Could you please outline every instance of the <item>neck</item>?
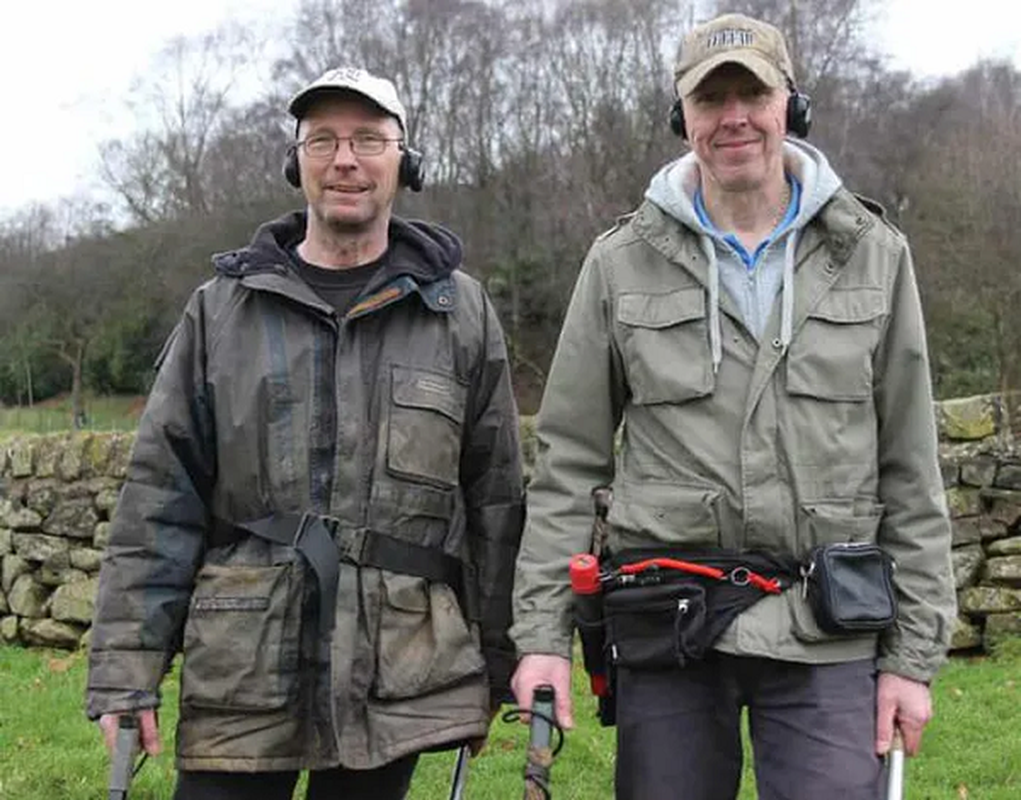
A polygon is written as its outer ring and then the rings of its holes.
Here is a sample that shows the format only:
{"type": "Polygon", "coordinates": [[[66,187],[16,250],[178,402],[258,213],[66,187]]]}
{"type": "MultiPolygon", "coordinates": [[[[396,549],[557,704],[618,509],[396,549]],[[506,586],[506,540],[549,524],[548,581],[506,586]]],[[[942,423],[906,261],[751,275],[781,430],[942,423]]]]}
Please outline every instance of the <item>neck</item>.
{"type": "Polygon", "coordinates": [[[788,181],[782,172],[775,178],[754,190],[729,191],[703,177],[702,192],[706,211],[716,227],[724,231],[732,231],[743,244],[756,246],[771,233],[781,221],[789,205],[791,193],[788,181]]]}
{"type": "Polygon", "coordinates": [[[346,229],[327,226],[310,213],[305,238],[298,246],[297,250],[302,259],[309,263],[320,267],[334,269],[344,269],[365,265],[377,260],[384,254],[388,246],[388,219],[375,221],[371,228],[346,229]]]}

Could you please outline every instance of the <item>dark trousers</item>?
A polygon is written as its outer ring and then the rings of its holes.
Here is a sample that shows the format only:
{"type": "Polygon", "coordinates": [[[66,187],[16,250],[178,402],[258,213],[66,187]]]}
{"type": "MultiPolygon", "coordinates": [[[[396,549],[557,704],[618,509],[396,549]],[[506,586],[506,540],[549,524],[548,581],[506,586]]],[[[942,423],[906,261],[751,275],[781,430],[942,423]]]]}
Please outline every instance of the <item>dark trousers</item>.
{"type": "Polygon", "coordinates": [[[732,656],[713,652],[704,660],[670,672],[619,670],[617,678],[618,754],[616,772],[616,800],[733,800],[737,794],[742,770],[741,709],[747,706],[759,800],[878,800],[883,797],[884,762],[875,755],[876,673],[873,659],[830,665],[804,665],[759,658],[732,656]]]}
{"type": "MultiPolygon", "coordinates": [[[[342,768],[311,771],[305,800],[403,800],[409,788],[418,756],[411,755],[376,769],[368,770],[350,770],[342,768]]],[[[183,771],[179,775],[173,800],[291,800],[299,775],[297,771],[284,772],[240,773],[183,771]]]]}

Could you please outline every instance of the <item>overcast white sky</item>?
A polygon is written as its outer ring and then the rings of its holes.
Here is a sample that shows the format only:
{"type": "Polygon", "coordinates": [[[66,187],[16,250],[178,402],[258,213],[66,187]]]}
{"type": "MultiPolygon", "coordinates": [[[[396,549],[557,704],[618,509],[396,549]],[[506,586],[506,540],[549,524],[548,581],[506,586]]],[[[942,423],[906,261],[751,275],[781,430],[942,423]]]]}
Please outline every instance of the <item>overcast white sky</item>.
{"type": "MultiPolygon", "coordinates": [[[[98,143],[130,133],[134,118],[124,109],[133,77],[143,73],[165,41],[176,35],[199,35],[229,20],[289,23],[298,0],[172,0],[163,3],[146,0],[51,0],[44,2],[10,1],[0,11],[0,89],[0,150],[4,167],[0,187],[0,219],[33,202],[49,203],[76,194],[98,197],[103,190],[98,178],[98,143]]],[[[1021,67],[1021,2],[1006,0],[886,0],[877,48],[891,55],[891,66],[929,77],[958,72],[982,57],[1011,57],[1021,67]]]]}

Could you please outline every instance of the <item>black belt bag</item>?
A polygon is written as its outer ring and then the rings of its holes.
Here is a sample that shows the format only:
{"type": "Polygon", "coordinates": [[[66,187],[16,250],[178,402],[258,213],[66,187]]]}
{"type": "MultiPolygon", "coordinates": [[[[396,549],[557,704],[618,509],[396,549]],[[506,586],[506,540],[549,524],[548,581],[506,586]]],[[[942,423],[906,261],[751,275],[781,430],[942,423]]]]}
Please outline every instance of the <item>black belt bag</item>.
{"type": "Polygon", "coordinates": [[[692,660],[701,659],[737,615],[769,593],[778,593],[794,584],[797,578],[796,563],[758,552],[736,553],[721,550],[683,551],[667,548],[643,548],[623,551],[609,558],[609,578],[606,583],[603,604],[608,660],[613,665],[636,669],[664,669],[682,667],[692,660]],[[625,572],[630,568],[647,563],[652,565],[637,572],[625,572]],[[704,567],[707,574],[697,574],[704,567]]]}
{"type": "Polygon", "coordinates": [[[897,602],[893,579],[894,563],[891,557],[875,543],[835,543],[816,547],[812,550],[808,563],[801,567],[804,588],[817,623],[823,631],[836,635],[850,635],[882,631],[892,625],[897,615],[897,602]]]}

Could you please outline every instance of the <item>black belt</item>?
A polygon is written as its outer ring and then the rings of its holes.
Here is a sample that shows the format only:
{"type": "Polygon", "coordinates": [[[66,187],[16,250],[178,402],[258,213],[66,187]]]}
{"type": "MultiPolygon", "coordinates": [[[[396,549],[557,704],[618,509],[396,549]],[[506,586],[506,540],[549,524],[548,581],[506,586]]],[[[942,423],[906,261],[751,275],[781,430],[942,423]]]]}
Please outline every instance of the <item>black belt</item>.
{"type": "Polygon", "coordinates": [[[303,556],[316,576],[320,601],[319,627],[322,634],[328,633],[333,625],[340,561],[419,577],[449,585],[460,600],[463,596],[462,561],[440,550],[406,541],[374,530],[342,527],[336,518],[315,514],[278,513],[258,520],[240,522],[216,519],[211,544],[218,546],[238,541],[247,534],[270,542],[292,546],[303,556]]]}

